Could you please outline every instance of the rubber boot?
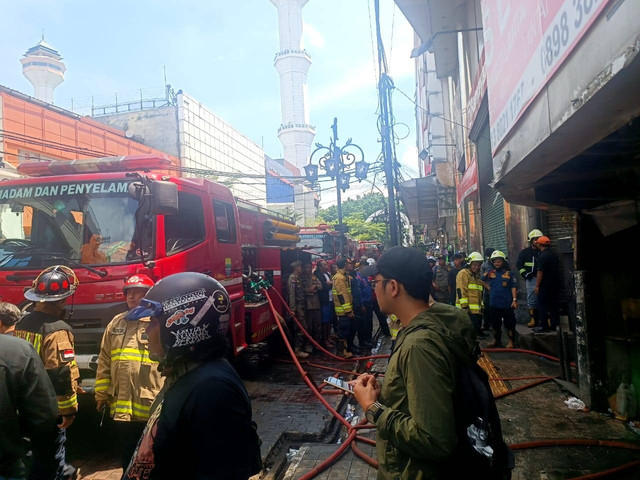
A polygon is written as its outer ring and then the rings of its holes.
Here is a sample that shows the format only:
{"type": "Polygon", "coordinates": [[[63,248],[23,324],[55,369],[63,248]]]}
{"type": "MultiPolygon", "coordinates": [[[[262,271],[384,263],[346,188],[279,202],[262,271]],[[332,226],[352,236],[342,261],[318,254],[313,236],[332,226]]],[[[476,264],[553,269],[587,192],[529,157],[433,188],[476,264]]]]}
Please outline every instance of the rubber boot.
{"type": "Polygon", "coordinates": [[[305,359],[309,357],[309,354],[305,352],[299,347],[297,347],[294,352],[296,357],[299,359],[305,359]]]}
{"type": "Polygon", "coordinates": [[[487,348],[497,348],[502,347],[501,340],[501,338],[502,334],[501,329],[494,329],[494,340],[487,345],[487,348]]]}
{"type": "Polygon", "coordinates": [[[508,337],[509,339],[506,348],[512,349],[515,348],[514,341],[515,333],[513,330],[509,330],[511,331],[508,331],[508,337]]]}
{"type": "Polygon", "coordinates": [[[527,324],[527,327],[531,328],[535,327],[536,323],[537,313],[535,309],[529,309],[530,316],[530,320],[527,324]]]}
{"type": "Polygon", "coordinates": [[[347,341],[343,339],[339,339],[339,342],[338,347],[340,355],[344,357],[345,358],[352,358],[354,354],[347,350],[347,341]]]}

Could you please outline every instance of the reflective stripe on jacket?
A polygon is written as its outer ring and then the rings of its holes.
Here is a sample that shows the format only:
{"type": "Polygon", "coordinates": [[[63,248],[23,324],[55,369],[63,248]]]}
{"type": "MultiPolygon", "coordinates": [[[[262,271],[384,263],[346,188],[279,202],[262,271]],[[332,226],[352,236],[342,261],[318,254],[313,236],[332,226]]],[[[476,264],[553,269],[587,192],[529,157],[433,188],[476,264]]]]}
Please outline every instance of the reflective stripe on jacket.
{"type": "Polygon", "coordinates": [[[534,249],[530,246],[521,251],[518,256],[517,263],[516,263],[519,273],[525,280],[536,276],[538,268],[537,267],[537,260],[540,252],[536,249],[534,249]]]}
{"type": "Polygon", "coordinates": [[[164,380],[158,370],[158,364],[149,358],[148,342],[145,331],[150,321],[148,317],[133,322],[124,319],[126,312],[116,316],[109,324],[104,332],[98,362],[95,391],[96,401],[107,401],[110,405],[110,414],[117,421],[146,421],[149,417],[149,411],[153,401],[162,387],[164,380]]]}
{"type": "Polygon", "coordinates": [[[466,309],[473,314],[477,314],[481,313],[483,293],[483,286],[479,275],[474,275],[468,267],[460,271],[456,278],[456,307],[466,309]]]}
{"type": "Polygon", "coordinates": [[[41,360],[52,382],[57,395],[58,409],[60,415],[74,415],[78,410],[77,392],[78,388],[79,370],[75,359],[74,338],[71,327],[65,322],[57,318],[49,312],[49,305],[43,302],[36,304],[35,311],[27,314],[18,322],[14,333],[16,337],[22,338],[32,344],[41,360]]]}
{"type": "Polygon", "coordinates": [[[339,270],[333,277],[333,290],[332,288],[334,304],[336,315],[341,316],[347,315],[353,311],[353,301],[350,280],[344,270],[339,270]],[[342,296],[345,303],[340,302],[339,296],[342,296]]]}

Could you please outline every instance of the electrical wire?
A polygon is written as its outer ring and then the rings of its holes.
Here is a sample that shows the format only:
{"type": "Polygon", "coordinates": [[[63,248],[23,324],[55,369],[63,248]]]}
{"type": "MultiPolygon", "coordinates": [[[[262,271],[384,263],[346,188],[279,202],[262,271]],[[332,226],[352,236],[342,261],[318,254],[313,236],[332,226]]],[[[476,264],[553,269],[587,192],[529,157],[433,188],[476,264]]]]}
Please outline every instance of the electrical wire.
{"type": "MultiPolygon", "coordinates": [[[[418,104],[418,103],[402,90],[394,85],[394,90],[396,90],[406,98],[416,107],[424,112],[428,115],[441,119],[444,121],[454,125],[459,126],[467,130],[471,131],[471,128],[463,124],[447,118],[443,115],[440,115],[432,112],[418,104]]],[[[490,140],[490,137],[485,135],[480,137],[490,140]]]]}
{"type": "Polygon", "coordinates": [[[378,77],[376,73],[377,69],[377,66],[375,54],[375,50],[373,36],[373,32],[372,21],[373,23],[371,12],[371,8],[370,4],[371,0],[367,0],[368,13],[369,17],[369,25],[371,45],[372,55],[372,59],[374,79],[374,84],[376,84],[378,80],[378,77]]]}

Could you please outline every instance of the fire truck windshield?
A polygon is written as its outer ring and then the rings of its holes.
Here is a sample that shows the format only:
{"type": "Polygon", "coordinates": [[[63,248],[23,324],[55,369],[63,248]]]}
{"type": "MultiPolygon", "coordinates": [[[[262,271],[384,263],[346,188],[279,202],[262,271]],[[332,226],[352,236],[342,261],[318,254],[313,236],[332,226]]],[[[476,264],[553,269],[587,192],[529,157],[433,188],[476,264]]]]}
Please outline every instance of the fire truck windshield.
{"type": "MultiPolygon", "coordinates": [[[[127,194],[127,182],[117,181],[40,185],[0,188],[0,268],[4,270],[39,269],[50,265],[53,261],[52,257],[59,256],[86,265],[106,265],[139,261],[140,253],[135,225],[135,213],[138,203],[127,194]]],[[[151,233],[154,228],[148,228],[142,239],[145,259],[151,257],[151,233]]]]}

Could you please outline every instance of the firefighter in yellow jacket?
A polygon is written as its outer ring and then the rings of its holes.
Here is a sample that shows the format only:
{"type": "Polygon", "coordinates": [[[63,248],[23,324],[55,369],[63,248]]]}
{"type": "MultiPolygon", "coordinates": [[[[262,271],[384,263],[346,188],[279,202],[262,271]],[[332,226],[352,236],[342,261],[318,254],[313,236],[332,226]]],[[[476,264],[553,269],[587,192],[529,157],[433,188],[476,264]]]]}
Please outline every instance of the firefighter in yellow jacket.
{"type": "Polygon", "coordinates": [[[482,254],[478,252],[472,252],[468,258],[468,266],[460,271],[457,275],[456,280],[456,307],[463,309],[467,311],[474,327],[478,337],[484,337],[482,330],[482,312],[483,292],[485,285],[481,278],[481,266],[484,261],[482,254]]]}
{"type": "MultiPolygon", "coordinates": [[[[161,389],[164,381],[158,370],[158,363],[149,359],[148,340],[145,332],[151,318],[147,317],[136,320],[127,320],[127,313],[139,305],[141,300],[154,283],[152,279],[143,274],[136,274],[127,279],[123,288],[126,298],[128,311],[115,316],[104,332],[98,359],[95,392],[95,398],[98,411],[108,408],[115,423],[121,449],[121,461],[124,469],[126,469],[147,421],[151,404],[161,389]]],[[[180,323],[182,318],[188,318],[188,314],[183,311],[183,317],[173,319],[173,323],[180,323]]]]}
{"type": "Polygon", "coordinates": [[[354,319],[352,294],[349,277],[345,270],[347,263],[346,259],[341,258],[336,261],[338,272],[332,277],[333,286],[332,290],[335,310],[338,320],[338,330],[339,341],[338,352],[347,359],[353,357],[353,342],[355,335],[353,324],[354,319]]]}
{"type": "Polygon", "coordinates": [[[74,294],[79,282],[72,269],[57,264],[44,270],[35,278],[32,287],[24,293],[26,299],[35,303],[34,310],[23,317],[16,326],[15,336],[22,338],[32,344],[41,359],[54,387],[57,397],[59,421],[49,440],[31,445],[35,455],[41,460],[33,468],[30,478],[49,478],[57,480],[75,477],[76,469],[65,461],[66,430],[73,422],[78,409],[77,399],[79,371],[75,358],[74,339],[71,326],[64,320],[67,299],[74,294]]]}

